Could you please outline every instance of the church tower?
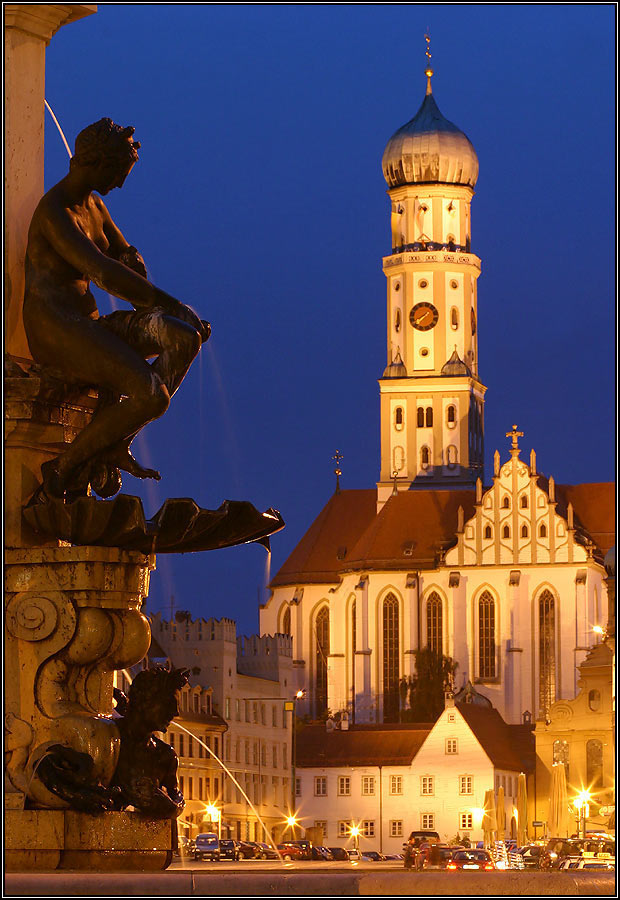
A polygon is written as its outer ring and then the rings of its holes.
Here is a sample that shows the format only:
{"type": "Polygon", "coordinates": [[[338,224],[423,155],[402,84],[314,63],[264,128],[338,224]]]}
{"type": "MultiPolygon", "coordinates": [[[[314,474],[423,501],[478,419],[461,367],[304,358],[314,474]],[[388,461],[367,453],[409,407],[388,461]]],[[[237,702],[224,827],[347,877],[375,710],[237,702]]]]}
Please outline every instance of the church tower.
{"type": "Polygon", "coordinates": [[[387,366],[379,382],[381,403],[381,469],[377,503],[381,506],[393,491],[421,488],[472,487],[483,474],[483,417],[485,388],[478,376],[477,330],[477,279],[480,273],[480,259],[471,252],[470,206],[478,173],[478,159],[468,137],[442,115],[432,94],[430,58],[427,39],[426,95],[416,115],[390,138],[381,161],[391,203],[392,253],[382,260],[387,282],[387,366]]]}

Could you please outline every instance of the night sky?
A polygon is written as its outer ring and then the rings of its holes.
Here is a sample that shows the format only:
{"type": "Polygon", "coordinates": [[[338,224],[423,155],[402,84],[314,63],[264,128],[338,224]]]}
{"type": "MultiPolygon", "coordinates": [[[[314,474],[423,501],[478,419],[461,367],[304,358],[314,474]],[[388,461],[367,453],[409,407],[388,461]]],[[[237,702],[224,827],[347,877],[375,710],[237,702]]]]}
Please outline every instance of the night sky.
{"type": "MultiPolygon", "coordinates": [[[[122,190],[110,193],[105,203],[127,239],[142,251],[152,282],[192,306],[212,324],[213,334],[163,419],[147,427],[132,449],[142,462],[161,469],[162,482],[145,484],[125,475],[123,491],[142,495],[148,517],[169,497],[192,497],[204,507],[215,508],[227,497],[281,510],[288,527],[272,539],[274,575],[335,489],[333,453],[342,451],[342,488],[372,488],[379,477],[379,379],[385,366],[386,293],[380,258],[390,252],[390,218],[380,158],[390,135],[415,114],[425,94],[425,31],[430,27],[434,94],[443,115],[467,133],[479,156],[480,174],[472,207],[472,251],[483,260],[478,286],[480,379],[488,386],[485,409],[486,481],[490,479],[494,449],[508,457],[507,431],[517,422],[525,460],[534,446],[539,469],[564,484],[615,478],[615,8],[611,5],[322,5],[292,6],[99,4],[97,14],[60,29],[47,50],[46,96],[71,144],[84,126],[104,116],[135,128],[141,157],[122,190]]],[[[250,545],[216,552],[158,557],[146,611],[188,609],[195,615],[236,618],[240,634],[258,630],[258,598],[265,599],[266,554],[262,547],[250,545]]],[[[69,159],[53,121],[46,113],[46,190],[64,176],[69,159]]],[[[108,296],[96,291],[102,313],[112,309],[108,296]]]]}

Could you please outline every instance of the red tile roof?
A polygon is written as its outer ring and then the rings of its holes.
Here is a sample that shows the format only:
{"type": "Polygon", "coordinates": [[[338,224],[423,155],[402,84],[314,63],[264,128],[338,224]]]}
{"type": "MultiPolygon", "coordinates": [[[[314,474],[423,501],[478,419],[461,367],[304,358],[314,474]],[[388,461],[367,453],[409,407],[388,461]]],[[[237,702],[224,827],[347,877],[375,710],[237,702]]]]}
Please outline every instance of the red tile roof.
{"type": "Polygon", "coordinates": [[[581,527],[601,550],[603,557],[615,543],[615,528],[616,498],[615,483],[611,482],[603,483],[586,483],[575,485],[556,485],[556,494],[560,502],[567,506],[569,502],[573,504],[575,520],[575,524],[581,527]]]}
{"type": "Polygon", "coordinates": [[[528,773],[535,769],[535,743],[533,733],[533,725],[508,725],[495,708],[484,707],[471,703],[457,704],[457,708],[496,768],[528,773]]]}
{"type": "Polygon", "coordinates": [[[324,725],[309,725],[298,731],[296,744],[296,766],[309,768],[326,767],[394,765],[410,765],[412,761],[432,729],[433,725],[428,723],[414,723],[389,726],[385,725],[365,727],[352,725],[348,731],[335,730],[328,733],[324,725]]]}
{"type": "MultiPolygon", "coordinates": [[[[271,587],[290,584],[328,583],[337,584],[344,573],[351,571],[376,570],[433,569],[438,565],[440,552],[455,544],[459,505],[463,507],[465,522],[474,514],[474,490],[435,489],[406,491],[390,497],[377,515],[376,510],[376,489],[342,491],[333,495],[271,582],[271,587]]],[[[602,557],[615,542],[615,486],[612,482],[574,485],[556,485],[558,512],[565,517],[568,501],[573,504],[576,525],[582,532],[586,532],[600,549],[602,557]]],[[[547,491],[548,482],[544,475],[538,475],[539,485],[547,491]]]]}
{"type": "Polygon", "coordinates": [[[390,497],[372,523],[365,531],[344,561],[344,569],[373,569],[435,568],[440,551],[455,543],[458,520],[458,507],[463,506],[465,521],[474,514],[475,494],[473,490],[447,490],[434,489],[402,492],[390,497]]]}
{"type": "Polygon", "coordinates": [[[292,552],[271,582],[272,587],[285,584],[310,583],[338,583],[343,560],[338,557],[352,548],[364,531],[376,516],[376,489],[362,490],[347,490],[334,494],[292,552]]]}

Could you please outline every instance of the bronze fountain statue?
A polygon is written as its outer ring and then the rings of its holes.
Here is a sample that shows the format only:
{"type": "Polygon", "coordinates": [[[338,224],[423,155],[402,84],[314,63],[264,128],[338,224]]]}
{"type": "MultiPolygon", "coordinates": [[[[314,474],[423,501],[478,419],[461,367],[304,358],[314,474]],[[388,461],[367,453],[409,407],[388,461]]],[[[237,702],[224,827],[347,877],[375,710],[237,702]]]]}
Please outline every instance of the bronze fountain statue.
{"type": "Polygon", "coordinates": [[[211,329],[192,309],[150,283],[142,256],[125,239],[99,196],[122,187],[138,158],[140,143],[133,140],[134,127],[124,128],[105,118],[85,128],[77,137],[69,173],[42,198],[35,211],[29,231],[26,259],[26,284],[23,311],[26,334],[34,360],[42,366],[46,374],[69,384],[97,386],[100,400],[92,420],[60,456],[42,466],[42,492],[53,497],[85,495],[89,482],[100,497],[110,497],[121,488],[120,469],[139,478],[159,478],[159,472],[140,466],[128,448],[139,430],[164,413],[211,329]],[[133,305],[134,311],[118,311],[100,317],[90,283],[133,305]]]}
{"type": "Polygon", "coordinates": [[[141,609],[156,552],[194,552],[253,542],[269,546],[269,537],[285,526],[280,514],[271,508],[261,513],[248,501],[225,500],[217,510],[203,509],[191,498],[171,498],[148,520],[138,497],[120,493],[122,470],[140,478],[161,478],[158,471],[141,466],[129,449],[140,429],[164,414],[212,328],[192,309],[149,281],[144,260],[116,226],[100,196],[122,186],[139,157],[133,129],[104,118],[79,132],[68,174],[42,197],[31,220],[25,263],[24,327],[34,362],[26,373],[14,364],[9,379],[31,381],[32,419],[24,426],[32,443],[50,425],[49,408],[61,416],[74,396],[85,412],[79,426],[60,440],[39,441],[40,483],[21,495],[21,516],[37,537],[30,545],[12,545],[12,573],[6,599],[6,623],[11,663],[21,684],[7,712],[8,754],[6,773],[15,809],[71,810],[77,813],[122,816],[127,809],[149,819],[175,819],[185,804],[177,783],[175,751],[152,733],[165,731],[178,711],[177,693],[187,682],[187,671],[157,667],[138,673],[127,698],[114,688],[117,716],[113,718],[113,671],[134,666],[148,651],[151,629],[141,609]],[[99,315],[91,283],[130,304],[133,308],[99,315]],[[97,398],[92,415],[83,398],[97,398]]]}

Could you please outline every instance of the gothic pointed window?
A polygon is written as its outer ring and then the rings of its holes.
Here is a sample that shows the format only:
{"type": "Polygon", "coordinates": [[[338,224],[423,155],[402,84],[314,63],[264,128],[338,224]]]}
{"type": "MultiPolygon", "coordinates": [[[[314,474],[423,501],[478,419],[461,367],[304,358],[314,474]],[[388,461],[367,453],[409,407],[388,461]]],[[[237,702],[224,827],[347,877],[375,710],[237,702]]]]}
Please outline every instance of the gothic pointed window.
{"type": "Polygon", "coordinates": [[[291,607],[287,606],[284,612],[283,618],[282,631],[285,634],[291,634],[291,617],[290,608],[291,607]]]}
{"type": "Polygon", "coordinates": [[[329,610],[326,605],[317,614],[315,622],[315,713],[317,717],[327,709],[327,659],[330,651],[329,628],[329,610]]]}
{"type": "Polygon", "coordinates": [[[555,602],[553,594],[548,590],[544,590],[541,594],[538,601],[538,615],[539,633],[538,637],[539,651],[539,704],[541,713],[547,710],[555,700],[556,689],[555,602]]]}
{"type": "Polygon", "coordinates": [[[528,500],[527,495],[522,495],[520,499],[520,504],[521,508],[528,508],[528,500]]]}
{"type": "Polygon", "coordinates": [[[543,522],[540,526],[539,531],[539,536],[543,538],[547,538],[547,528],[546,526],[543,522]]]}
{"type": "Polygon", "coordinates": [[[418,407],[417,412],[417,426],[419,427],[423,427],[424,425],[424,410],[422,407],[418,407]]]}
{"type": "Polygon", "coordinates": [[[442,602],[441,598],[436,592],[432,592],[427,599],[426,606],[427,646],[436,653],[441,655],[443,653],[442,638],[442,602]]]}
{"type": "Polygon", "coordinates": [[[390,592],[384,600],[382,612],[383,628],[383,717],[385,722],[398,721],[399,703],[399,611],[397,598],[390,592]]]}
{"type": "Polygon", "coordinates": [[[432,407],[427,407],[426,412],[425,419],[426,427],[431,427],[433,424],[433,411],[432,407]]]}
{"type": "Polygon", "coordinates": [[[506,509],[510,508],[510,501],[508,496],[507,495],[503,497],[501,506],[506,509]]]}
{"type": "Polygon", "coordinates": [[[524,523],[521,528],[521,537],[523,538],[527,538],[529,534],[528,526],[524,523]]]}
{"type": "Polygon", "coordinates": [[[496,674],[495,616],[495,601],[489,591],[484,591],[480,597],[478,605],[478,632],[479,654],[479,678],[484,679],[495,678],[496,674]]]}
{"type": "Polygon", "coordinates": [[[492,529],[490,525],[486,525],[484,531],[484,539],[488,539],[492,538],[492,529]]]}
{"type": "Polygon", "coordinates": [[[510,538],[510,528],[507,524],[503,527],[502,536],[504,538],[510,538]]]}

